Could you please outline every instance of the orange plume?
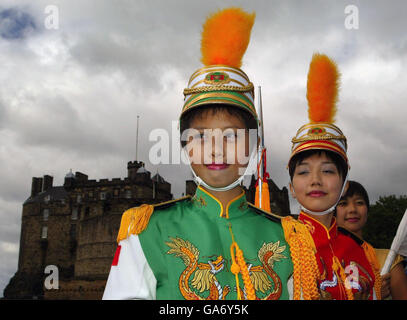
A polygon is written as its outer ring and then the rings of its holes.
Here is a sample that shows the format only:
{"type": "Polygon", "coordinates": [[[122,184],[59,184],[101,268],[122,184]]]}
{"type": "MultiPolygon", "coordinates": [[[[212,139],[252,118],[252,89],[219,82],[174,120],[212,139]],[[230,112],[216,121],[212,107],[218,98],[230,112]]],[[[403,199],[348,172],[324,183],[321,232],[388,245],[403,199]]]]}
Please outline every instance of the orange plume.
{"type": "Polygon", "coordinates": [[[322,122],[326,122],[333,123],[336,112],[336,103],[338,98],[339,78],[340,75],[336,63],[327,56],[322,54],[315,53],[312,58],[309,69],[307,87],[308,113],[311,123],[322,122]]]}
{"type": "Polygon", "coordinates": [[[242,59],[249,43],[251,30],[254,23],[255,13],[249,14],[240,9],[231,7],[217,12],[208,17],[203,27],[201,43],[201,50],[202,56],[201,60],[204,65],[225,65],[237,68],[240,68],[242,64],[242,59]]]}

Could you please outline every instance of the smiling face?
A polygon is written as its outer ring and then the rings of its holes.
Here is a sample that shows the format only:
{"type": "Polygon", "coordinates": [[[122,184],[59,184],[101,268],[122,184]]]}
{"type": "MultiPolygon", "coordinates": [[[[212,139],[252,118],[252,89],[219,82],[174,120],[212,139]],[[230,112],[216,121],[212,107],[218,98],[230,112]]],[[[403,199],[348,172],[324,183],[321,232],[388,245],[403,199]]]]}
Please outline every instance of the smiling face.
{"type": "Polygon", "coordinates": [[[232,183],[240,177],[248,164],[249,148],[249,135],[244,120],[236,115],[232,114],[225,110],[220,110],[214,113],[212,109],[208,109],[198,117],[192,118],[189,124],[190,130],[192,133],[188,141],[187,148],[191,163],[192,168],[199,177],[209,185],[213,187],[224,187],[232,183]]]}
{"type": "Polygon", "coordinates": [[[290,188],[293,195],[301,205],[311,211],[320,212],[324,211],[335,205],[339,198],[342,188],[343,181],[342,176],[333,160],[324,152],[315,153],[310,156],[305,158],[297,163],[294,170],[290,188]]]}
{"type": "Polygon", "coordinates": [[[341,199],[338,204],[336,208],[336,213],[337,221],[338,225],[347,229],[357,234],[361,234],[362,229],[367,221],[367,217],[368,207],[363,197],[358,194],[354,194],[354,195],[341,199]]]}

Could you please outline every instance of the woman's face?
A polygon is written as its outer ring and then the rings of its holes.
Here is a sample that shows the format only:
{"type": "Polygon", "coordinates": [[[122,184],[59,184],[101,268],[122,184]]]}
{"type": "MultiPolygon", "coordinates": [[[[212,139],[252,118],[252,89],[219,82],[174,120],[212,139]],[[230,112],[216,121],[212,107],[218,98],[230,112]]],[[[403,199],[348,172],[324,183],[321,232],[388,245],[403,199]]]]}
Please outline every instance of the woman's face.
{"type": "Polygon", "coordinates": [[[357,233],[361,231],[367,221],[367,216],[368,208],[366,203],[362,196],[355,194],[353,196],[345,198],[340,200],[336,208],[336,212],[337,220],[338,225],[347,229],[352,232],[357,233]]]}
{"type": "Polygon", "coordinates": [[[232,183],[240,177],[243,173],[248,164],[249,146],[249,135],[243,120],[236,116],[228,113],[227,111],[222,111],[215,113],[209,111],[204,113],[202,117],[196,118],[191,121],[190,126],[192,130],[192,134],[187,145],[188,154],[190,158],[192,168],[199,177],[209,185],[215,187],[223,187],[232,183]]]}
{"type": "Polygon", "coordinates": [[[339,198],[343,183],[342,178],[335,164],[324,152],[320,154],[314,154],[298,163],[295,168],[290,188],[293,195],[301,205],[311,211],[320,212],[324,211],[335,205],[339,198]]]}

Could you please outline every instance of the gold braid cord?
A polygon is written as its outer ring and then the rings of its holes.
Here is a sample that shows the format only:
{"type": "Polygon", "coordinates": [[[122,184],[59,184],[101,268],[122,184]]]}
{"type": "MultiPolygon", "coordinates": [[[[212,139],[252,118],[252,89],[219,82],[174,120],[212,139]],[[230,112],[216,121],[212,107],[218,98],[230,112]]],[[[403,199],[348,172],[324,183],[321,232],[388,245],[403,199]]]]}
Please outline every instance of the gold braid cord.
{"type": "Polygon", "coordinates": [[[304,224],[291,217],[285,217],[281,220],[286,240],[290,247],[292,262],[293,260],[294,272],[293,276],[294,282],[294,300],[301,300],[301,295],[304,300],[318,300],[320,297],[317,286],[317,281],[319,277],[319,271],[315,255],[316,250],[314,242],[310,233],[304,224]]]}
{"type": "Polygon", "coordinates": [[[369,262],[371,266],[375,276],[374,289],[376,293],[377,300],[381,300],[381,291],[382,281],[380,273],[380,266],[374,249],[369,243],[365,242],[361,245],[369,262]]]}
{"type": "Polygon", "coordinates": [[[254,88],[253,83],[250,82],[247,86],[239,87],[241,86],[230,86],[226,85],[210,86],[205,86],[194,88],[185,88],[183,93],[186,95],[198,93],[208,92],[215,91],[224,91],[245,92],[252,92],[254,88]]]}
{"type": "Polygon", "coordinates": [[[329,133],[323,135],[313,134],[308,134],[299,138],[294,137],[293,139],[292,137],[292,143],[307,142],[305,141],[316,140],[344,140],[346,143],[346,137],[343,135],[336,135],[329,133]]]}
{"type": "MultiPolygon", "coordinates": [[[[236,242],[233,242],[231,247],[232,259],[233,262],[232,267],[232,273],[234,273],[237,277],[237,273],[241,273],[248,300],[256,300],[256,297],[254,287],[252,282],[251,281],[247,265],[244,259],[243,252],[239,247],[236,242]],[[237,254],[233,255],[233,249],[235,249],[236,253],[237,254]]],[[[240,297],[239,301],[242,298],[240,297]]],[[[238,281],[237,279],[237,283],[238,285],[238,281]]],[[[239,288],[236,289],[239,290],[239,288]]],[[[239,293],[238,296],[239,298],[239,293]]]]}
{"type": "Polygon", "coordinates": [[[238,274],[241,273],[243,282],[246,290],[247,300],[256,300],[256,296],[254,286],[251,280],[248,268],[246,263],[244,259],[243,251],[239,247],[235,240],[234,235],[232,231],[231,224],[229,224],[229,229],[232,239],[232,243],[230,247],[231,258],[232,260],[231,271],[235,276],[236,283],[237,295],[238,300],[242,300],[239,283],[238,274]]]}

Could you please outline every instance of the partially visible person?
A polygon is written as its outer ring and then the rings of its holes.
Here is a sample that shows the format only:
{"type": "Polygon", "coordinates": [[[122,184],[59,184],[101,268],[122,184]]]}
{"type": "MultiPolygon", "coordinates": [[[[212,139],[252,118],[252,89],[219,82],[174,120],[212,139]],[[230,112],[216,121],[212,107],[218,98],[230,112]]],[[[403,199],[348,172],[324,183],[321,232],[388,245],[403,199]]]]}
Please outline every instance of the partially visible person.
{"type": "MultiPolygon", "coordinates": [[[[359,183],[355,181],[349,181],[349,186],[346,193],[342,197],[337,206],[336,213],[337,221],[338,225],[352,232],[362,239],[362,231],[367,221],[369,208],[369,198],[366,189],[359,183]]],[[[382,299],[391,298],[395,300],[407,300],[407,276],[404,271],[403,260],[405,259],[401,256],[397,255],[395,260],[391,267],[390,272],[382,276],[382,299]]],[[[381,269],[385,261],[389,251],[388,249],[375,249],[377,261],[381,269]]]]}

